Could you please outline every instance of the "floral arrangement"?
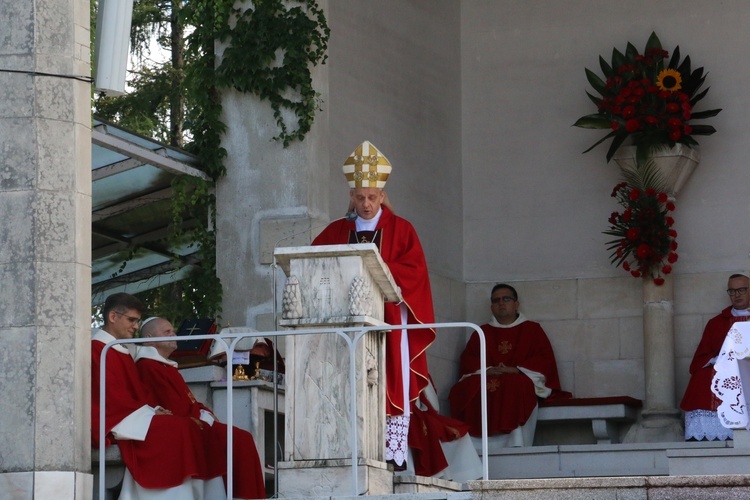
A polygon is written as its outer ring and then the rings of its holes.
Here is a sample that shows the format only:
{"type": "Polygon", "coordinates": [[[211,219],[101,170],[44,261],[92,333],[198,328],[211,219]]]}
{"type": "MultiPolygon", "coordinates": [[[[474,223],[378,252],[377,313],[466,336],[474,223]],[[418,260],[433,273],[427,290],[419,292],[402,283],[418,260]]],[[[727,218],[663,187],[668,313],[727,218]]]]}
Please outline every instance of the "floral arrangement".
{"type": "Polygon", "coordinates": [[[606,243],[611,253],[611,262],[627,271],[634,277],[652,278],[656,285],[663,285],[665,276],[672,272],[672,266],[678,259],[676,238],[678,233],[672,228],[674,220],[669,214],[675,210],[675,205],[664,192],[649,186],[659,186],[660,180],[654,170],[653,163],[649,161],[636,171],[625,172],[626,181],[616,185],[611,194],[625,209],[621,212],[614,212],[609,216],[610,229],[603,233],[617,238],[606,243]]]}
{"type": "Polygon", "coordinates": [[[708,88],[699,92],[706,78],[702,67],[692,70],[689,55],[682,62],[678,45],[669,60],[669,53],[662,49],[660,41],[656,34],[652,32],[642,55],[629,41],[624,54],[614,48],[610,64],[601,57],[598,58],[605,81],[589,69],[585,69],[588,82],[601,97],[586,93],[597,108],[597,113],[586,115],[575,121],[575,126],[593,129],[609,129],[609,133],[584,152],[589,151],[611,137],[612,141],[607,154],[607,162],[611,159],[617,149],[630,137],[636,148],[636,158],[640,164],[644,162],[652,151],[680,143],[690,146],[697,146],[694,135],[712,135],[716,130],[712,126],[692,123],[692,121],[712,117],[718,114],[722,109],[717,109],[695,112],[694,107],[708,93],[708,88]]]}

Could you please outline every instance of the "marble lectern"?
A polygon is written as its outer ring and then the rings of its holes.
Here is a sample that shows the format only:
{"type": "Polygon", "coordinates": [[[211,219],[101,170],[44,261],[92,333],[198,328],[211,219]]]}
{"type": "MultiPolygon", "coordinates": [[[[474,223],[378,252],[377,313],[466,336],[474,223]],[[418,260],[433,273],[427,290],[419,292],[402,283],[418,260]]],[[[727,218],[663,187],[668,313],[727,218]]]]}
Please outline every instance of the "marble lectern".
{"type": "MultiPolygon", "coordinates": [[[[284,462],[279,464],[279,494],[283,497],[352,494],[352,447],[350,441],[350,359],[346,340],[334,333],[287,336],[286,439],[284,462]]],[[[384,325],[384,301],[401,301],[400,292],[375,244],[361,244],[278,248],[274,253],[275,259],[286,275],[279,326],[294,329],[309,329],[384,325]]],[[[373,331],[360,340],[355,351],[355,363],[358,494],[392,494],[392,473],[388,471],[384,458],[385,428],[385,338],[383,332],[373,331]]]]}

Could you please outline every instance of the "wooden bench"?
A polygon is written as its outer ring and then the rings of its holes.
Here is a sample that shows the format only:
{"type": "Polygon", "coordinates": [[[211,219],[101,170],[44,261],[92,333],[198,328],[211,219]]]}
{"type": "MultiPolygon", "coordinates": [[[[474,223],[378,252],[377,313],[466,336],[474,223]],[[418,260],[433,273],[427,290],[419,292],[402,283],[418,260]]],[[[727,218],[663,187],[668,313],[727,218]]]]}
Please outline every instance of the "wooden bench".
{"type": "Polygon", "coordinates": [[[627,396],[617,396],[615,397],[575,398],[547,400],[541,400],[539,404],[538,418],[537,422],[555,422],[590,421],[597,444],[619,443],[618,425],[622,423],[631,423],[637,420],[643,401],[627,396]]]}

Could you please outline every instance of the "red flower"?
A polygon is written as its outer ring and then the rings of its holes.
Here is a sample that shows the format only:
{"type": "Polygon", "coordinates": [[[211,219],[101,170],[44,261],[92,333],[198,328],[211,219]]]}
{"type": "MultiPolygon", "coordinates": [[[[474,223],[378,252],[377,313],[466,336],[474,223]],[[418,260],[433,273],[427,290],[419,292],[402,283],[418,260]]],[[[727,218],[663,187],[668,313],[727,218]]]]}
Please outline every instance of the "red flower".
{"type": "Polygon", "coordinates": [[[674,219],[671,217],[667,216],[665,219],[667,226],[672,227],[674,223],[674,219]]]}
{"type": "Polygon", "coordinates": [[[641,194],[640,190],[636,189],[632,189],[629,193],[629,199],[632,201],[636,201],[640,198],[641,194]]]}
{"type": "Polygon", "coordinates": [[[637,270],[632,270],[630,272],[632,276],[637,278],[641,276],[641,272],[637,270]]]}
{"type": "Polygon", "coordinates": [[[663,285],[665,281],[664,278],[660,277],[658,277],[653,279],[655,285],[659,286],[663,285]]]}
{"type": "Polygon", "coordinates": [[[672,203],[671,201],[666,203],[666,209],[669,211],[673,211],[675,210],[675,206],[673,202],[672,203]]]}
{"type": "Polygon", "coordinates": [[[635,108],[631,105],[624,107],[622,112],[622,116],[627,119],[633,117],[635,113],[635,108]]]}
{"type": "Polygon", "coordinates": [[[675,230],[671,229],[668,232],[669,236],[673,238],[676,238],[677,236],[677,232],[675,230]]]}
{"type": "Polygon", "coordinates": [[[646,123],[650,125],[655,125],[658,123],[658,119],[654,116],[653,116],[650,115],[645,118],[646,123]]]}
{"type": "Polygon", "coordinates": [[[622,264],[622,268],[626,271],[630,271],[630,266],[629,262],[625,261],[622,264]]]}
{"type": "Polygon", "coordinates": [[[670,248],[673,252],[674,251],[678,248],[678,244],[677,242],[673,240],[674,241],[670,242],[670,248]]]}
{"type": "Polygon", "coordinates": [[[664,265],[662,268],[662,273],[666,275],[671,273],[672,269],[671,265],[664,265]]]}
{"type": "Polygon", "coordinates": [[[634,132],[640,129],[640,124],[638,120],[633,118],[630,119],[625,122],[625,127],[628,132],[634,132]]]}
{"type": "Polygon", "coordinates": [[[644,259],[651,255],[652,251],[650,247],[647,244],[643,243],[643,244],[639,245],[636,252],[638,259],[644,259]]]}
{"type": "Polygon", "coordinates": [[[652,196],[656,195],[656,191],[652,188],[647,188],[645,191],[646,196],[652,196]]]}
{"type": "Polygon", "coordinates": [[[632,218],[632,209],[629,208],[625,210],[622,215],[622,218],[624,222],[630,222],[632,218]]]}
{"type": "Polygon", "coordinates": [[[667,261],[671,264],[675,263],[678,259],[678,255],[674,252],[671,252],[668,254],[667,261]]]}
{"type": "Polygon", "coordinates": [[[667,122],[668,127],[671,129],[680,129],[682,126],[682,122],[680,119],[676,118],[670,118],[667,122]]]}
{"type": "Polygon", "coordinates": [[[611,128],[614,130],[618,130],[620,126],[620,124],[618,121],[615,121],[611,122],[611,128]]]}
{"type": "Polygon", "coordinates": [[[681,131],[678,129],[676,129],[671,132],[670,132],[669,136],[671,140],[676,141],[682,136],[681,131]]]}
{"type": "Polygon", "coordinates": [[[657,201],[661,202],[659,203],[664,203],[668,201],[668,196],[666,193],[660,192],[657,196],[657,201]]]}
{"type": "Polygon", "coordinates": [[[673,102],[671,102],[666,105],[666,110],[670,113],[676,113],[680,111],[682,107],[678,104],[673,102]]]}
{"type": "Polygon", "coordinates": [[[627,230],[626,236],[628,240],[636,240],[638,237],[640,232],[639,228],[635,227],[632,227],[627,230]]]}

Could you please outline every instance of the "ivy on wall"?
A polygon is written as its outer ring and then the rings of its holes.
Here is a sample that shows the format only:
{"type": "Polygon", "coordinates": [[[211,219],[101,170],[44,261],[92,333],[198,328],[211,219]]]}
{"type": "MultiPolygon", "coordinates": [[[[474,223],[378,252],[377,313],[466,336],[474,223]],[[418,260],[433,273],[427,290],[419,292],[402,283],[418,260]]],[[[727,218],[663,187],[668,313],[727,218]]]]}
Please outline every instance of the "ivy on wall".
{"type": "MultiPolygon", "coordinates": [[[[228,125],[221,121],[220,93],[224,88],[255,94],[272,107],[279,131],[275,138],[286,148],[294,140],[302,141],[310,130],[320,104],[319,95],[312,86],[312,67],[325,62],[329,30],[324,14],[315,0],[257,0],[242,4],[229,0],[193,0],[183,3],[172,0],[160,5],[158,0],[136,0],[135,9],[142,8],[149,23],[158,22],[159,44],[175,50],[175,39],[184,44],[184,64],[177,68],[174,61],[164,72],[181,77],[179,85],[162,85],[165,94],[176,89],[184,96],[184,123],[164,125],[183,111],[169,110],[155,103],[175,100],[175,95],[154,95],[153,85],[143,85],[143,78],[152,71],[136,70],[133,80],[140,82],[133,94],[122,97],[97,99],[94,105],[96,114],[105,109],[104,117],[126,126],[135,116],[140,124],[153,124],[150,133],[163,141],[163,130],[179,130],[183,136],[169,139],[200,158],[201,167],[213,180],[207,181],[188,176],[179,177],[173,183],[172,214],[172,239],[177,242],[185,238],[184,221],[191,219],[201,221],[192,231],[191,237],[199,246],[200,264],[179,288],[182,299],[199,316],[217,316],[221,313],[222,286],[216,274],[215,182],[226,174],[225,159],[228,153],[220,144],[228,125]],[[218,64],[215,53],[216,41],[227,45],[218,64]],[[168,20],[175,38],[165,37],[164,24],[168,20]],[[139,88],[147,88],[151,94],[139,102],[139,88]]],[[[151,292],[153,301],[163,302],[163,292],[151,292]]],[[[145,30],[141,27],[133,31],[140,37],[145,30]]],[[[149,133],[139,128],[138,133],[149,133]]]]}

